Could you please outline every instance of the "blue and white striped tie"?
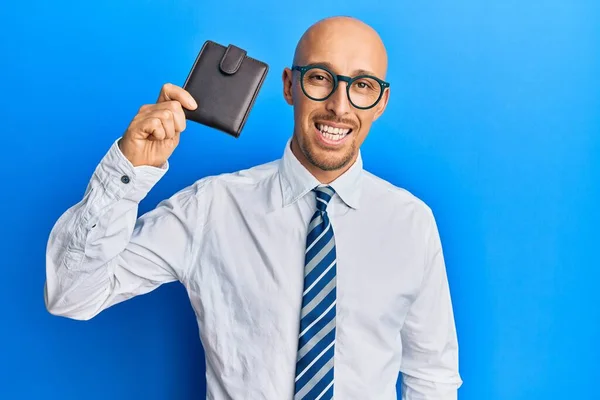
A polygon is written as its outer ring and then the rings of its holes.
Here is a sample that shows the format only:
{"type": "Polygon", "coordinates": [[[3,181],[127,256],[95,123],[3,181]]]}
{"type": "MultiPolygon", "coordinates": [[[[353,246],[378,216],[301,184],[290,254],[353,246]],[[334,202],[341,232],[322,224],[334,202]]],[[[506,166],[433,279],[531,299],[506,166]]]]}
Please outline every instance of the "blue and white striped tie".
{"type": "Polygon", "coordinates": [[[335,192],[330,186],[319,186],[315,188],[317,209],[312,218],[309,225],[305,257],[304,282],[296,372],[294,400],[304,400],[333,399],[333,394],[335,327],[336,307],[336,254],[334,234],[326,209],[328,204],[335,192]]]}

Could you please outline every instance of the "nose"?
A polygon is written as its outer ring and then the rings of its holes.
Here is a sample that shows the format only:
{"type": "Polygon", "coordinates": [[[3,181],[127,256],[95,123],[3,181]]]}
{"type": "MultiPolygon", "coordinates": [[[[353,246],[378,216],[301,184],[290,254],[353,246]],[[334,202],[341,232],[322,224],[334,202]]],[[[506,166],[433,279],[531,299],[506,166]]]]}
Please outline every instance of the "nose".
{"type": "Polygon", "coordinates": [[[348,114],[350,111],[351,105],[348,98],[347,93],[347,82],[340,81],[336,89],[332,95],[327,99],[326,104],[326,109],[331,112],[338,116],[342,116],[348,114]]]}

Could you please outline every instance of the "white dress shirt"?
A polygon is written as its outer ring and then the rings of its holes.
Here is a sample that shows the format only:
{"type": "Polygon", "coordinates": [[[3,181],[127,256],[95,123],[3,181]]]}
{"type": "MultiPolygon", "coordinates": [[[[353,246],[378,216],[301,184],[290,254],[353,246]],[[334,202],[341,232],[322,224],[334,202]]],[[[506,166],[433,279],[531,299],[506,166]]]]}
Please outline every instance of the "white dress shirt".
{"type": "MultiPolygon", "coordinates": [[[[49,313],[81,320],[90,319],[107,308],[132,297],[146,293],[167,282],[178,281],[185,286],[196,316],[206,357],[207,399],[285,400],[293,398],[307,228],[317,205],[312,189],[320,183],[294,157],[288,140],[281,159],[238,172],[205,177],[162,201],[156,208],[138,218],[138,204],[169,169],[168,163],[162,168],[146,166],[135,167],[124,157],[115,141],[95,170],[83,198],[60,217],[50,234],[47,250],[45,300],[49,313]]],[[[336,192],[327,209],[335,236],[337,259],[337,307],[334,367],[334,398],[340,400],[397,400],[396,385],[399,372],[403,373],[403,400],[454,400],[462,382],[458,370],[458,347],[450,295],[440,239],[431,209],[417,197],[363,170],[361,154],[349,170],[330,184],[336,192]]]]}

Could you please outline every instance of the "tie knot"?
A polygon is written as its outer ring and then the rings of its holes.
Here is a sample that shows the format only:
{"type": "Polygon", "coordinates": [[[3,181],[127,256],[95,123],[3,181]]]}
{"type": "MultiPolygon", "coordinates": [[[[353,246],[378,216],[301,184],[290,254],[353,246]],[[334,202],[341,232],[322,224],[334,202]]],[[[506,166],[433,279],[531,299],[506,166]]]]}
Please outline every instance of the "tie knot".
{"type": "Polygon", "coordinates": [[[330,186],[326,185],[327,186],[316,186],[313,190],[316,194],[316,206],[319,211],[325,212],[328,204],[331,199],[335,193],[334,189],[330,186]]]}

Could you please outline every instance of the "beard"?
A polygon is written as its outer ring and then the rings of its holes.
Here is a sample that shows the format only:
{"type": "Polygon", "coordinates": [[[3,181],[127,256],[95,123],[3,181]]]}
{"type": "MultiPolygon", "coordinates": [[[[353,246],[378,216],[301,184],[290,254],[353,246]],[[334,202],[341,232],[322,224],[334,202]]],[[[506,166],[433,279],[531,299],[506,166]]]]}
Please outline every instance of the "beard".
{"type": "MultiPolygon", "coordinates": [[[[347,166],[352,160],[356,152],[355,140],[351,140],[349,147],[340,151],[330,152],[316,144],[308,140],[298,140],[298,142],[300,149],[310,163],[316,167],[324,171],[332,171],[341,169],[347,166]]],[[[355,134],[353,132],[349,134],[355,134]]]]}

